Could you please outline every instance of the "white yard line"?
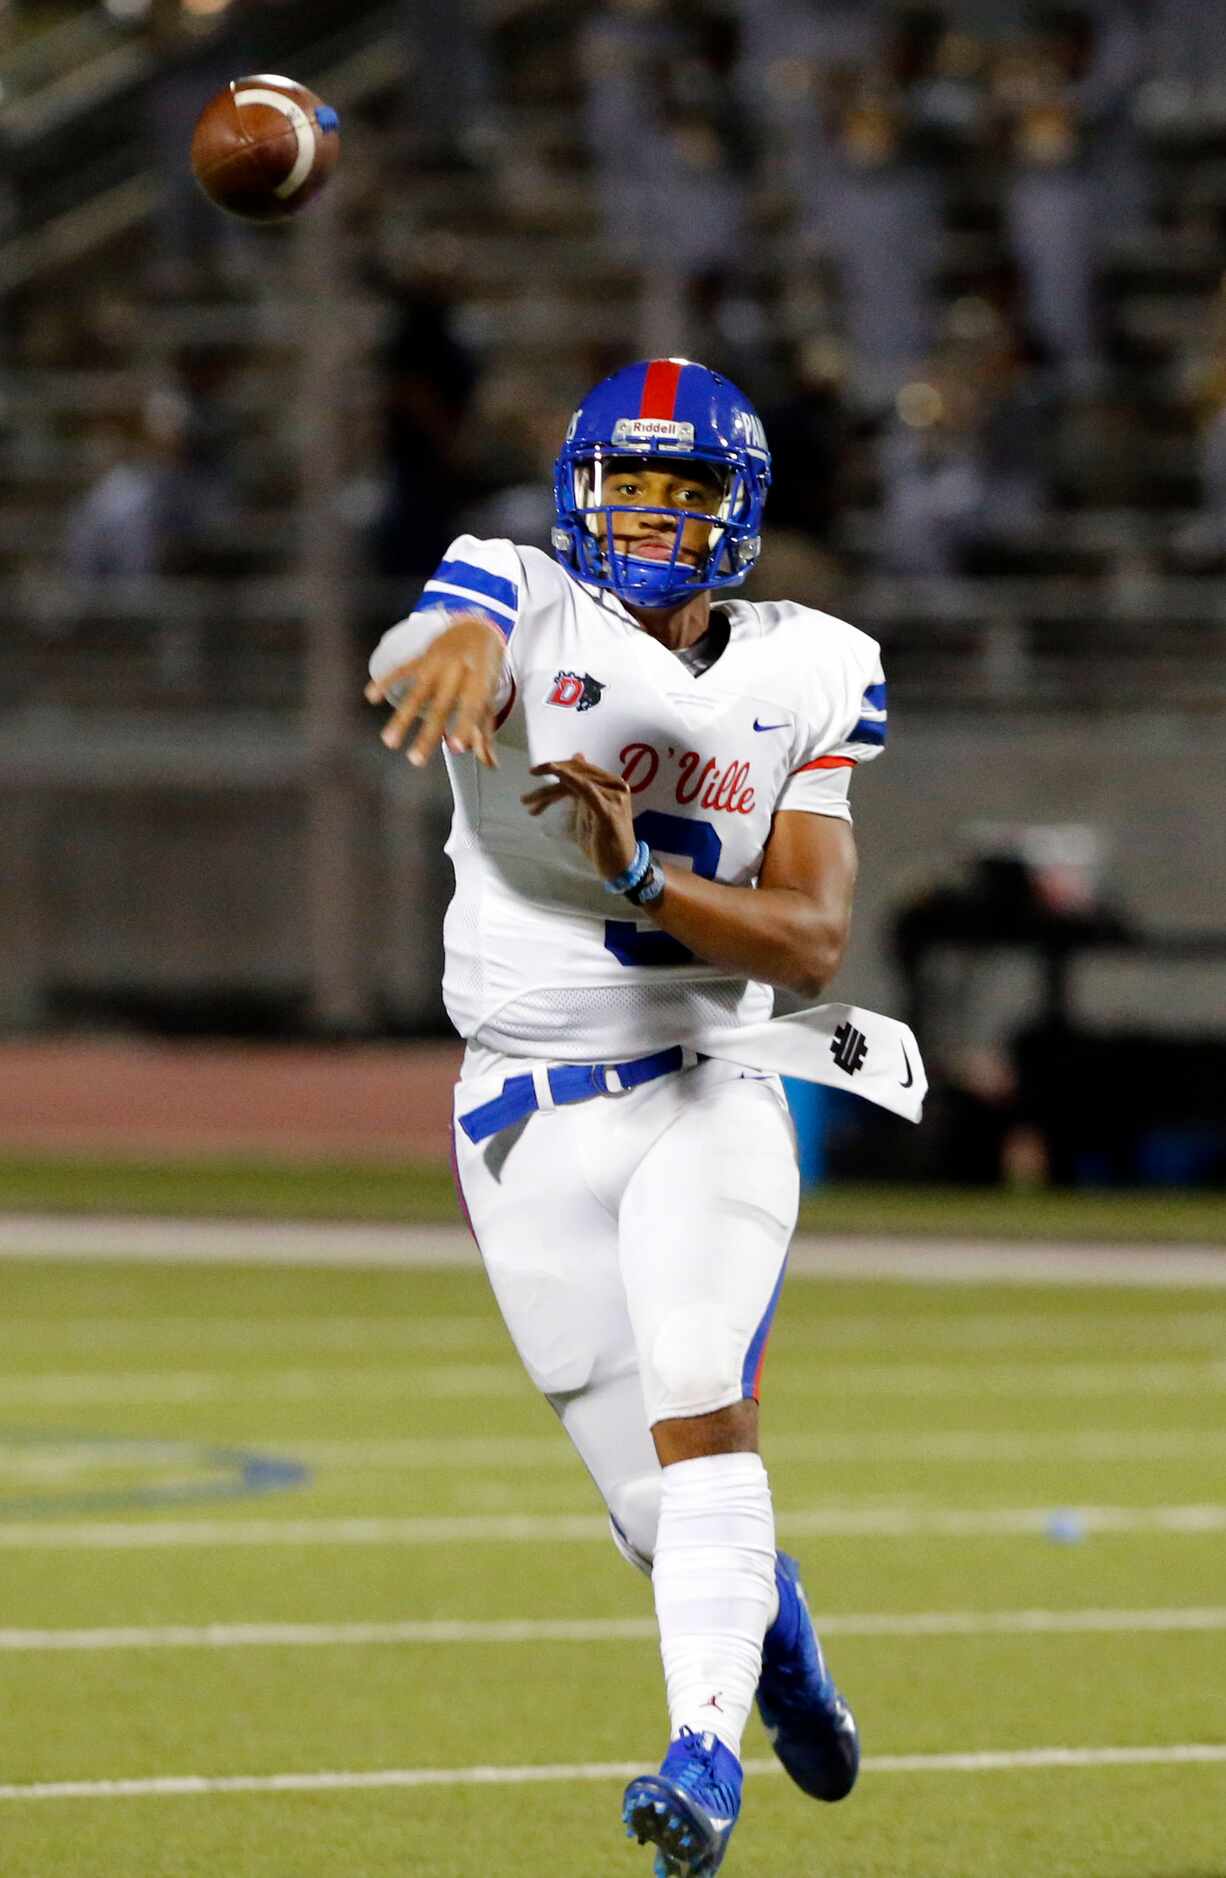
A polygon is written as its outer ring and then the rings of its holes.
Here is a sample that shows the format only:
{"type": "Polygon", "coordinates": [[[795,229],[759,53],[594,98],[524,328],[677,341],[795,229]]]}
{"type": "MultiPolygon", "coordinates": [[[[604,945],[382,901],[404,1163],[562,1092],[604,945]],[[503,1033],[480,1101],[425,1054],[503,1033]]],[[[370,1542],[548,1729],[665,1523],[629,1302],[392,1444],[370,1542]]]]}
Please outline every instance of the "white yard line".
{"type": "MultiPolygon", "coordinates": [[[[212,1649],[354,1647],[393,1645],[439,1646],[642,1641],[657,1637],[654,1619],[628,1619],[463,1621],[457,1620],[363,1622],[332,1624],[226,1624],[78,1629],[0,1629],[0,1652],[22,1653],[119,1651],[153,1649],[212,1649]]],[[[1065,1634],[1211,1633],[1226,1630],[1226,1607],[1173,1607],[1169,1608],[970,1611],[846,1614],[815,1613],[814,1622],[822,1637],[885,1638],[1065,1634]]]]}
{"type": "Polygon", "coordinates": [[[0,1257],[94,1261],[153,1260],[162,1263],[206,1263],[369,1268],[473,1266],[478,1262],[472,1239],[461,1226],[409,1227],[397,1225],[178,1219],[105,1216],[8,1215],[0,1217],[0,1257]]]}
{"type": "MultiPolygon", "coordinates": [[[[0,1216],[0,1257],[98,1261],[154,1259],[160,1263],[211,1263],[336,1267],[464,1267],[478,1263],[472,1240],[462,1227],[61,1216],[32,1214],[0,1216]]],[[[803,1234],[795,1242],[789,1270],[797,1278],[883,1279],[919,1283],[987,1283],[1226,1288],[1226,1248],[1213,1245],[1172,1246],[941,1240],[839,1236],[837,1243],[803,1234]]]]}
{"type": "MultiPolygon", "coordinates": [[[[222,1776],[166,1776],[143,1779],[56,1781],[0,1786],[0,1801],[180,1797],[249,1793],[312,1792],[513,1785],[624,1780],[644,1771],[643,1761],[441,1768],[222,1776]]],[[[863,1764],[866,1775],[934,1773],[986,1773],[1064,1768],[1075,1769],[1165,1765],[1210,1765],[1226,1763],[1226,1744],[1178,1744],[1169,1746],[1086,1748],[1048,1747],[1018,1751],[868,1756],[863,1764]]],[[[756,1777],[780,1772],[778,1761],[747,1760],[744,1771],[756,1777]]]]}
{"type": "MultiPolygon", "coordinates": [[[[99,1550],[367,1545],[400,1547],[492,1543],[587,1543],[608,1541],[607,1522],[601,1516],[548,1514],[267,1519],[132,1520],[71,1523],[43,1519],[0,1523],[0,1550],[99,1550]]],[[[1226,1503],[1137,1506],[1104,1505],[986,1509],[953,1509],[894,1504],[781,1511],[777,1516],[779,1532],[786,1537],[946,1538],[1045,1535],[1062,1540],[1083,1535],[1157,1533],[1196,1536],[1226,1532],[1226,1503]]]]}
{"type": "Polygon", "coordinates": [[[1171,1289],[1226,1288],[1226,1249],[1216,1245],[1178,1246],[975,1240],[841,1238],[835,1246],[815,1236],[798,1236],[789,1263],[789,1277],[825,1280],[875,1280],[926,1285],[958,1284],[1171,1289]]]}

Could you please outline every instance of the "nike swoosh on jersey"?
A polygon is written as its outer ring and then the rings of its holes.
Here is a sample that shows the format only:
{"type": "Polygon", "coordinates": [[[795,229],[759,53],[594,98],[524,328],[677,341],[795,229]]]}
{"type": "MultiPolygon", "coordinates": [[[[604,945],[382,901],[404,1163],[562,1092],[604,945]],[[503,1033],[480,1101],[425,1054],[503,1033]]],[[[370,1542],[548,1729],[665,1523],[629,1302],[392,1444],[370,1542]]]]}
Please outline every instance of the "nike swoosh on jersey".
{"type": "Polygon", "coordinates": [[[783,728],[790,728],[787,721],[779,723],[761,724],[755,716],[753,728],[757,732],[763,732],[775,730],[783,728]]]}

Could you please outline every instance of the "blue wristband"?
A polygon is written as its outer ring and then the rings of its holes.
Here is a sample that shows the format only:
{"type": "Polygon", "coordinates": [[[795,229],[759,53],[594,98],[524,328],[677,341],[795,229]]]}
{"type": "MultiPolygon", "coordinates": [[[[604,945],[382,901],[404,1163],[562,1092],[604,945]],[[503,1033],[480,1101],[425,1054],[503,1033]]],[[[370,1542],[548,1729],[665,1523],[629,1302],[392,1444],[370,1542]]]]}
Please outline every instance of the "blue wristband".
{"type": "Polygon", "coordinates": [[[663,873],[653,859],[641,881],[633,888],[628,890],[625,896],[633,906],[648,906],[658,899],[665,889],[666,883],[663,873]]]}
{"type": "Polygon", "coordinates": [[[644,878],[651,865],[652,858],[650,849],[645,841],[639,839],[634,857],[625,871],[614,879],[604,883],[606,892],[617,894],[623,894],[633,890],[644,878]]]}

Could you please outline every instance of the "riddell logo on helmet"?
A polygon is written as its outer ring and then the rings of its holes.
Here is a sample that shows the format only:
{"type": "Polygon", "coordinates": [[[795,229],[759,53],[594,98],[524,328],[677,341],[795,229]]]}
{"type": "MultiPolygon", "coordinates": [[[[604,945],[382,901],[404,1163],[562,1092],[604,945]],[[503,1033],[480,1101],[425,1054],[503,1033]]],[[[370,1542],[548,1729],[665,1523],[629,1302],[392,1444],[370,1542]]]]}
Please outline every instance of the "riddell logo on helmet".
{"type": "Polygon", "coordinates": [[[683,449],[694,447],[695,435],[693,424],[655,417],[619,418],[613,427],[612,440],[614,445],[650,444],[660,447],[683,449]]]}

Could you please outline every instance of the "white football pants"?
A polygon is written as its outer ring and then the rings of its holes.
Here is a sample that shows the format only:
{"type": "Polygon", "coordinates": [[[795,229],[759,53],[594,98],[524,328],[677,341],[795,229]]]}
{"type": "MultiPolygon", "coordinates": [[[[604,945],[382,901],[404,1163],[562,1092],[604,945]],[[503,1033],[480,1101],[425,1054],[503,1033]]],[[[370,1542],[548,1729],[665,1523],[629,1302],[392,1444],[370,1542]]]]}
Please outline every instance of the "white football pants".
{"type": "MultiPolygon", "coordinates": [[[[661,1474],[649,1430],[656,1421],[709,1413],[756,1394],[799,1202],[794,1131],[779,1081],[713,1059],[628,1092],[535,1114],[477,1146],[455,1128],[458,1187],[500,1308],[528,1374],[553,1405],[606,1502],[624,1552],[647,1568],[654,1551],[661,1474]]],[[[524,1072],[525,1061],[479,1052],[480,1075],[465,1074],[456,1090],[455,1114],[462,1115],[499,1092],[504,1077],[524,1072]]]]}

